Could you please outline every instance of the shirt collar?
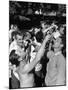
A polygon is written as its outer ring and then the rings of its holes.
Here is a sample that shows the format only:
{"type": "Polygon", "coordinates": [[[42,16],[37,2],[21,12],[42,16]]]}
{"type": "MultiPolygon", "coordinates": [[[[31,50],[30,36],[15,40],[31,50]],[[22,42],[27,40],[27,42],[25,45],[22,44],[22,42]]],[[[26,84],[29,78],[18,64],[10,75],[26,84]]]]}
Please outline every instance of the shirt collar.
{"type": "Polygon", "coordinates": [[[61,54],[61,51],[60,51],[56,53],[54,54],[57,55],[61,54]]]}

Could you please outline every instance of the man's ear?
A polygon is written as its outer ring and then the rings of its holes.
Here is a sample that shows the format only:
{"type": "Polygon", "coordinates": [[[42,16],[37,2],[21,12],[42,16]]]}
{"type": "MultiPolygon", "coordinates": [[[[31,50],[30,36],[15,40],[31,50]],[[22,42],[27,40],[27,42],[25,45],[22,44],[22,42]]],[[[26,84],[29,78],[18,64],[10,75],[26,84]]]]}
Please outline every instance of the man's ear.
{"type": "Polygon", "coordinates": [[[63,47],[65,45],[61,44],[60,47],[63,47]]]}

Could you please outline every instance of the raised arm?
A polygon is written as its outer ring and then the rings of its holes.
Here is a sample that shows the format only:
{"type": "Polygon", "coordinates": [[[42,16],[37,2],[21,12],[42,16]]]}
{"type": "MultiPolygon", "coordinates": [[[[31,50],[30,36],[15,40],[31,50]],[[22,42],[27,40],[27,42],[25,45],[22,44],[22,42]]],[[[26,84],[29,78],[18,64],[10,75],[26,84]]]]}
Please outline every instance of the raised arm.
{"type": "Polygon", "coordinates": [[[47,35],[44,39],[42,44],[36,55],[35,59],[30,63],[25,66],[22,71],[22,73],[27,73],[31,71],[36,65],[40,60],[44,54],[45,50],[45,46],[50,37],[50,35],[47,35]]]}

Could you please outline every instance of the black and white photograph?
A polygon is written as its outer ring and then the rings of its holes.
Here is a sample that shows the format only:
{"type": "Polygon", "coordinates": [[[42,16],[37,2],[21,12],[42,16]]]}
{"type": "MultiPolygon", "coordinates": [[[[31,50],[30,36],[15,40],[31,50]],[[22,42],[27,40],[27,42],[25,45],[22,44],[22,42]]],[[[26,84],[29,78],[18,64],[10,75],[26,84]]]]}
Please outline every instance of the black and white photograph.
{"type": "Polygon", "coordinates": [[[8,76],[9,82],[9,89],[21,89],[32,88],[36,88],[41,87],[39,88],[46,87],[59,87],[66,86],[66,48],[66,4],[56,3],[40,2],[22,1],[24,0],[20,1],[9,0],[9,78],[8,76]]]}

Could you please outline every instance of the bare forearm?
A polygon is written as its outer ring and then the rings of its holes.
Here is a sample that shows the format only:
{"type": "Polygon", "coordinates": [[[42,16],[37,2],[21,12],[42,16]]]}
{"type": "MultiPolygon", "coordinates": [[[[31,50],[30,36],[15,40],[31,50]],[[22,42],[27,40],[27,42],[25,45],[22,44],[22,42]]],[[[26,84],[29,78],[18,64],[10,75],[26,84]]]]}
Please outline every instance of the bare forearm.
{"type": "Polygon", "coordinates": [[[45,51],[45,47],[47,40],[46,38],[45,38],[39,50],[36,55],[34,60],[27,65],[25,67],[23,71],[24,72],[30,72],[36,65],[41,59],[45,51]]]}
{"type": "Polygon", "coordinates": [[[34,60],[30,63],[31,67],[35,67],[35,66],[41,59],[44,54],[45,50],[45,46],[47,41],[46,42],[46,38],[45,38],[39,50],[36,55],[34,60]],[[32,63],[32,64],[31,65],[31,63],[32,63]]]}
{"type": "Polygon", "coordinates": [[[37,51],[36,59],[39,61],[42,57],[44,55],[46,42],[47,42],[45,38],[44,40],[38,52],[37,51]]]}

